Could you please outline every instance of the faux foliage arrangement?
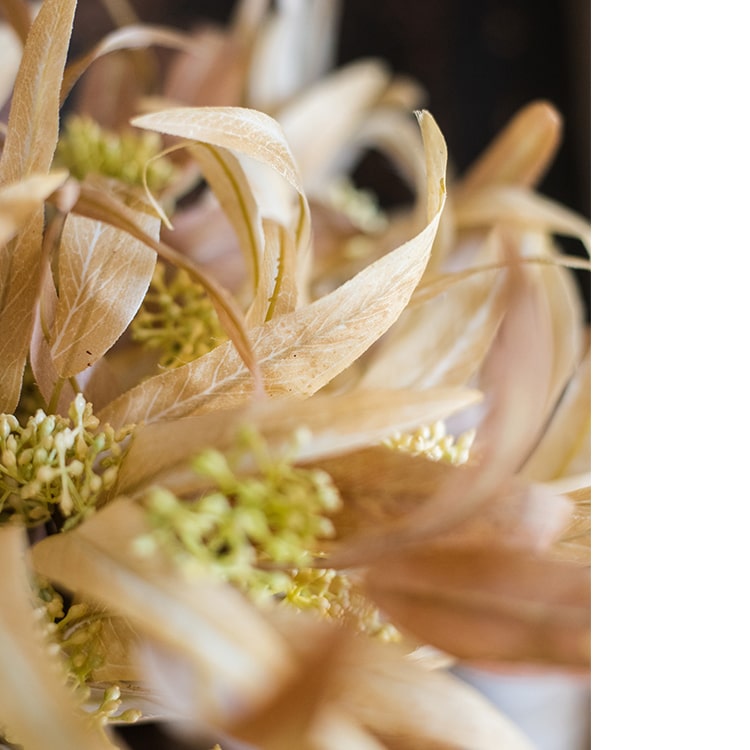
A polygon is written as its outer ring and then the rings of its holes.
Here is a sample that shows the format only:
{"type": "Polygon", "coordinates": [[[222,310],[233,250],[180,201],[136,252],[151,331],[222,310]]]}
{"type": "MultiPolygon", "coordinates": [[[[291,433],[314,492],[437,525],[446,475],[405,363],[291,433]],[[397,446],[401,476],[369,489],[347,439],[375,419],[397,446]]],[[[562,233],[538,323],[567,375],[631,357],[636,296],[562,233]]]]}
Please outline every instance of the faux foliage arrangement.
{"type": "MultiPolygon", "coordinates": [[[[559,144],[561,121],[549,103],[534,102],[518,114],[464,177],[448,176],[446,146],[435,119],[420,107],[421,89],[370,59],[329,72],[337,2],[240,1],[230,28],[190,33],[126,23],[79,60],[67,60],[76,0],[2,1],[4,38],[18,41],[0,46],[0,106],[7,101],[0,173],[0,741],[30,750],[126,747],[112,726],[138,720],[165,720],[225,749],[529,748],[525,737],[484,699],[444,668],[459,661],[486,667],[587,670],[589,661],[589,336],[570,268],[588,263],[559,253],[554,235],[590,238],[584,220],[533,191],[559,144]],[[365,149],[379,149],[414,191],[413,207],[386,211],[350,177],[365,149]]],[[[112,12],[128,20],[127,5],[108,3],[112,12]]]]}

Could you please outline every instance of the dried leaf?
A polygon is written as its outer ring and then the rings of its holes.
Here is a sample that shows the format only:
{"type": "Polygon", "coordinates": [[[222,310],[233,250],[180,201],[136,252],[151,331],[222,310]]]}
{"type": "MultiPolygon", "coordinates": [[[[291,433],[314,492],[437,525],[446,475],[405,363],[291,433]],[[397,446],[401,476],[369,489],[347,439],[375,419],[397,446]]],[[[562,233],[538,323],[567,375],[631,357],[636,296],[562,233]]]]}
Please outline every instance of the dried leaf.
{"type": "Polygon", "coordinates": [[[541,440],[521,470],[521,475],[536,481],[551,481],[585,470],[590,462],[591,398],[591,360],[589,351],[568,385],[556,410],[541,440]]]}
{"type": "Polygon", "coordinates": [[[373,644],[354,652],[347,661],[348,669],[340,670],[338,700],[339,705],[384,741],[387,747],[411,750],[415,748],[489,750],[531,750],[531,745],[521,732],[478,692],[460,680],[440,670],[428,670],[411,660],[397,646],[373,644]]]}
{"type": "Polygon", "coordinates": [[[137,630],[179,653],[196,674],[196,688],[217,711],[233,710],[248,703],[259,705],[272,698],[274,691],[288,676],[291,666],[286,648],[278,636],[240,593],[228,586],[188,580],[159,555],[144,557],[134,552],[134,541],[147,530],[142,510],[127,500],[119,500],[106,507],[74,531],[46,538],[31,550],[32,564],[37,571],[80,595],[100,602],[112,612],[125,616],[137,630]],[[228,707],[218,693],[234,695],[234,704],[228,707]]]}
{"type": "Polygon", "coordinates": [[[386,339],[372,358],[360,383],[361,387],[375,387],[380,384],[388,383],[390,387],[404,387],[421,388],[464,384],[479,369],[500,324],[508,300],[507,287],[497,270],[455,279],[446,289],[444,293],[415,308],[407,309],[390,331],[386,339]]]}
{"type": "Polygon", "coordinates": [[[149,247],[166,260],[177,267],[185,270],[204,287],[215,308],[221,324],[236,348],[236,353],[242,363],[241,368],[247,367],[252,374],[257,376],[257,364],[256,359],[242,323],[242,315],[234,299],[214,280],[187,257],[163,242],[155,240],[148,234],[132,219],[126,206],[112,196],[97,190],[94,183],[90,184],[85,183],[81,185],[80,195],[74,207],[77,214],[117,227],[149,247]]]}
{"type": "Polygon", "coordinates": [[[29,750],[56,748],[63,750],[102,750],[116,747],[101,734],[92,732],[70,690],[65,684],[66,677],[61,663],[57,661],[45,639],[42,627],[32,608],[33,594],[28,583],[28,572],[25,562],[26,533],[24,527],[6,526],[0,529],[0,568],[3,572],[2,583],[2,605],[0,614],[0,736],[4,730],[29,750]]]}
{"type": "Polygon", "coordinates": [[[369,115],[368,111],[384,91],[388,82],[388,74],[383,64],[375,60],[361,60],[343,67],[305,90],[280,111],[277,118],[295,155],[302,180],[308,190],[312,193],[323,188],[337,166],[337,155],[354,136],[361,125],[369,115]],[[317,134],[313,140],[308,136],[311,132],[317,134]]]}
{"type": "MultiPolygon", "coordinates": [[[[76,215],[70,215],[65,223],[59,251],[59,300],[51,333],[50,348],[53,364],[61,377],[70,377],[93,365],[118,339],[139,309],[150,283],[156,263],[156,252],[121,229],[76,215]]],[[[153,239],[158,240],[160,221],[154,216],[138,211],[129,211],[131,220],[153,239]]]]}
{"type": "Polygon", "coordinates": [[[34,311],[39,291],[39,283],[42,264],[43,209],[40,205],[34,212],[15,238],[0,249],[0,412],[11,413],[15,410],[20,395],[23,373],[28,354],[34,319],[34,311]]]}
{"type": "MultiPolygon", "coordinates": [[[[178,481],[181,474],[164,476],[164,472],[184,462],[206,447],[211,447],[221,450],[234,442],[237,431],[244,425],[252,425],[261,432],[272,450],[280,450],[301,426],[309,430],[309,440],[300,445],[295,459],[301,462],[314,460],[375,443],[399,429],[408,429],[446,416],[475,402],[480,394],[466,389],[438,389],[430,391],[357,391],[336,396],[320,395],[304,401],[283,399],[262,401],[240,410],[212,412],[206,415],[150,424],[138,430],[120,471],[120,492],[133,494],[146,481],[171,484],[178,481]]],[[[252,470],[252,464],[243,464],[240,468],[246,471],[252,470]]]]}
{"type": "Polygon", "coordinates": [[[482,189],[463,194],[462,199],[456,202],[455,210],[457,223],[461,228],[472,229],[501,224],[505,227],[509,227],[574,237],[580,240],[590,253],[591,243],[591,232],[589,224],[584,218],[572,211],[523,187],[492,185],[482,189]]]}
{"type": "Polygon", "coordinates": [[[238,154],[244,154],[270,167],[292,186],[298,192],[301,210],[296,234],[301,248],[307,246],[309,230],[309,210],[296,164],[285,137],[277,122],[262,112],[236,107],[202,107],[198,108],[175,108],[136,117],[131,122],[136,126],[222,148],[238,154]]]}
{"type": "Polygon", "coordinates": [[[0,184],[17,181],[28,174],[49,172],[58,137],[60,88],[76,4],[76,0],[45,0],[29,31],[12,98],[5,144],[0,161],[0,184]]]}
{"type": "Polygon", "coordinates": [[[537,101],[528,105],[518,112],[508,125],[500,132],[464,177],[456,193],[465,196],[489,185],[511,184],[531,187],[540,180],[553,158],[559,145],[562,126],[561,117],[552,105],[544,101],[537,101]]]}
{"type": "Polygon", "coordinates": [[[48,174],[32,174],[18,181],[0,186],[0,246],[8,242],[40,206],[46,198],[64,182],[68,175],[66,171],[57,170],[48,174]]]}
{"type": "MultiPolygon", "coordinates": [[[[18,36],[10,25],[0,21],[0,108],[4,107],[12,91],[21,59],[23,48],[18,36]]],[[[23,0],[17,0],[21,5],[26,6],[23,0]]]]}
{"type": "MultiPolygon", "coordinates": [[[[425,268],[444,202],[445,144],[433,118],[425,112],[421,123],[425,139],[429,181],[427,226],[416,236],[371,265],[330,294],[292,313],[274,318],[265,325],[248,331],[248,336],[260,367],[265,388],[272,395],[309,396],[321,388],[359,356],[391,326],[406,305],[425,268]]],[[[147,422],[196,414],[215,409],[234,407],[252,397],[255,384],[229,346],[225,344],[191,363],[154,378],[124,394],[106,409],[101,416],[112,424],[147,422]]]]}
{"type": "Polygon", "coordinates": [[[250,290],[257,289],[261,272],[260,268],[264,254],[264,231],[258,206],[238,157],[228,150],[204,144],[198,144],[189,149],[200,167],[203,174],[236,234],[244,258],[247,271],[247,283],[250,290]]]}
{"type": "Polygon", "coordinates": [[[497,663],[517,662],[587,668],[590,657],[590,572],[585,566],[554,561],[494,544],[457,549],[428,548],[405,553],[380,562],[368,572],[365,583],[366,592],[399,626],[426,642],[462,659],[497,663]]]}
{"type": "Polygon", "coordinates": [[[185,34],[166,27],[142,25],[134,25],[117,29],[103,37],[90,51],[67,67],[63,77],[61,91],[61,100],[65,100],[73,87],[80,77],[92,63],[103,56],[116,51],[135,49],[153,46],[159,46],[175,49],[190,49],[194,44],[189,36],[185,34]]]}

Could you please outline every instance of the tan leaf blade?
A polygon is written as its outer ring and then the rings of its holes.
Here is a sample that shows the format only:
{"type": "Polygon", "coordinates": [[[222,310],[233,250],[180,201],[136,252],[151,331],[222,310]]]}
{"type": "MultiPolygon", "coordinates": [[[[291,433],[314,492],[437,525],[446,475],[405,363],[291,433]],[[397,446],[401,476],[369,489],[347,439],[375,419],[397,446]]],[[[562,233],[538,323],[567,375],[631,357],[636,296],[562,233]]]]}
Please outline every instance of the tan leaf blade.
{"type": "Polygon", "coordinates": [[[531,750],[531,745],[521,732],[478,692],[453,676],[440,670],[429,670],[409,659],[397,646],[372,643],[356,652],[349,658],[348,669],[341,669],[338,704],[384,741],[387,747],[408,750],[415,748],[469,748],[473,750],[531,750]]]}
{"type": "Polygon", "coordinates": [[[58,140],[60,89],[77,0],[45,0],[29,31],[11,102],[6,141],[0,160],[0,184],[19,180],[22,176],[37,172],[48,172],[58,140]]]}
{"type": "Polygon", "coordinates": [[[18,181],[0,187],[0,247],[9,241],[19,230],[46,198],[64,182],[67,177],[67,172],[58,170],[47,174],[30,175],[18,181]]]}
{"type": "MultiPolygon", "coordinates": [[[[120,477],[120,492],[132,493],[148,482],[172,483],[180,480],[179,466],[204,448],[211,447],[221,450],[232,444],[240,427],[250,425],[260,431],[272,450],[280,449],[289,443],[296,430],[304,426],[309,432],[310,440],[300,445],[296,458],[299,462],[318,460],[324,457],[374,444],[398,430],[406,430],[444,417],[477,401],[481,397],[477,392],[466,389],[437,389],[424,391],[359,391],[338,395],[318,395],[306,400],[273,399],[254,403],[242,410],[220,411],[176,421],[155,422],[138,429],[122,467],[120,477]],[[172,466],[177,469],[177,475],[163,476],[172,466]]],[[[248,465],[241,468],[250,471],[253,467],[248,465]]]]}
{"type": "MultiPolygon", "coordinates": [[[[235,691],[235,705],[247,702],[260,704],[271,698],[276,687],[284,681],[291,667],[286,647],[277,635],[240,593],[228,586],[188,580],[162,558],[139,556],[133,549],[134,541],[147,530],[142,510],[127,500],[120,500],[111,504],[73,531],[47,538],[31,549],[32,564],[37,571],[80,595],[100,602],[112,612],[125,616],[137,630],[181,654],[202,681],[200,690],[210,697],[216,689],[235,691]]],[[[209,704],[217,702],[207,697],[209,704]]]]}
{"type": "Polygon", "coordinates": [[[174,49],[189,49],[192,45],[190,37],[171,28],[145,25],[134,25],[121,28],[109,33],[96,44],[93,49],[67,67],[63,77],[61,89],[61,100],[66,99],[70,91],[80,77],[91,64],[100,57],[115,51],[141,48],[152,46],[161,46],[174,49]]]}
{"type": "Polygon", "coordinates": [[[322,187],[330,176],[331,168],[335,166],[338,153],[353,137],[366,117],[367,111],[384,91],[388,81],[388,74],[381,62],[374,60],[363,60],[345,66],[304,91],[278,114],[278,120],[286,135],[297,162],[304,185],[312,192],[322,187]],[[312,139],[308,136],[312,132],[318,136],[312,139]]]}
{"type": "Polygon", "coordinates": [[[34,319],[34,311],[39,292],[39,284],[42,262],[43,208],[39,206],[21,229],[17,236],[0,249],[0,412],[11,413],[15,410],[20,395],[23,373],[29,350],[34,319]]]}
{"type": "Polygon", "coordinates": [[[591,230],[589,224],[583,217],[568,209],[525,188],[512,186],[493,186],[477,191],[463,194],[463,199],[457,202],[455,210],[458,225],[463,228],[477,228],[499,224],[524,230],[540,231],[579,238],[590,254],[591,242],[591,230]]]}
{"type": "Polygon", "coordinates": [[[459,191],[462,196],[492,184],[509,184],[532,186],[538,182],[551,162],[559,145],[562,125],[560,115],[552,105],[544,101],[536,101],[524,107],[498,135],[462,180],[459,191]]]}
{"type": "Polygon", "coordinates": [[[83,183],[81,187],[79,198],[74,207],[75,213],[119,228],[149,247],[166,260],[178,268],[184,269],[204,287],[215,308],[221,324],[235,346],[241,369],[248,368],[253,374],[257,374],[257,363],[252,347],[243,325],[242,314],[233,298],[214,280],[183,254],[178,252],[165,243],[155,240],[132,219],[127,209],[119,200],[96,189],[94,185],[83,183]]]}
{"type": "Polygon", "coordinates": [[[552,481],[587,470],[590,466],[591,414],[591,360],[589,351],[568,385],[545,433],[533,453],[524,464],[521,475],[536,481],[552,481]]]}
{"type": "Polygon", "coordinates": [[[65,677],[61,662],[57,663],[44,639],[42,627],[31,606],[33,595],[28,583],[28,571],[25,562],[26,533],[23,527],[6,526],[0,529],[0,568],[3,572],[2,583],[2,605],[0,614],[0,737],[4,728],[28,750],[44,750],[48,748],[63,750],[104,750],[116,747],[101,734],[92,730],[86,723],[83,714],[72,693],[65,685],[65,677]]]}
{"type": "Polygon", "coordinates": [[[190,147],[191,153],[201,167],[202,172],[235,232],[246,264],[249,289],[256,290],[261,272],[261,263],[264,256],[264,232],[258,206],[239,160],[231,151],[204,144],[198,144],[190,147]]]}
{"type": "Polygon", "coordinates": [[[390,331],[387,338],[369,363],[360,385],[372,387],[387,382],[390,387],[410,387],[421,388],[464,384],[479,369],[500,324],[507,302],[507,288],[500,273],[492,271],[466,277],[459,277],[439,296],[413,309],[407,309],[390,331]]]}
{"type": "MultiPolygon", "coordinates": [[[[53,363],[61,377],[70,377],[93,365],[118,339],[139,309],[150,283],[156,263],[156,254],[152,248],[140,242],[121,229],[76,215],[70,215],[66,221],[59,250],[59,299],[51,334],[50,347],[53,363]]],[[[159,235],[160,221],[156,217],[137,211],[129,211],[132,221],[156,241],[159,235]]]]}
{"type": "Polygon", "coordinates": [[[462,549],[424,549],[383,560],[369,571],[366,581],[367,594],[402,628],[423,640],[461,659],[497,663],[524,663],[587,669],[590,657],[590,572],[585,566],[554,561],[494,544],[462,549]]]}
{"type": "Polygon", "coordinates": [[[299,248],[306,248],[309,237],[309,210],[296,164],[279,124],[269,116],[254,110],[235,107],[209,107],[191,108],[187,107],[170,109],[136,117],[131,122],[135,126],[220,147],[235,153],[246,155],[270,167],[292,186],[298,192],[301,210],[296,231],[299,248]]]}
{"type": "MultiPolygon", "coordinates": [[[[428,223],[416,236],[369,266],[330,294],[292,313],[274,318],[265,325],[251,330],[247,333],[262,373],[264,386],[270,395],[310,396],[321,388],[371,346],[393,323],[404,309],[425,268],[444,204],[446,156],[445,144],[434,120],[428,113],[424,113],[421,122],[425,142],[428,172],[428,223]]],[[[251,376],[240,366],[236,354],[225,344],[193,362],[154,378],[124,394],[106,409],[101,416],[112,424],[147,422],[196,414],[215,409],[234,407],[253,396],[254,384],[251,376]]]]}

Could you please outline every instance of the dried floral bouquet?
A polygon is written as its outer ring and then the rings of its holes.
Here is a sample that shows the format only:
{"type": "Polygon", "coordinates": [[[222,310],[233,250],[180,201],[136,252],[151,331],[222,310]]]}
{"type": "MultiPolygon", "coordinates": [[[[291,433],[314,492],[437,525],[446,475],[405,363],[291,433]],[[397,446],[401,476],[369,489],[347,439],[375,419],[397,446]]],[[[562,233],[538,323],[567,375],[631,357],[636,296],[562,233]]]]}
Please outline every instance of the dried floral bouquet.
{"type": "Polygon", "coordinates": [[[136,23],[126,3],[107,3],[119,26],[79,60],[67,61],[76,0],[2,0],[0,106],[5,106],[0,182],[0,745],[36,750],[126,747],[117,723],[151,719],[189,726],[200,747],[244,748],[529,748],[523,733],[445,667],[460,661],[498,670],[528,668],[587,670],[589,661],[589,343],[572,267],[588,262],[560,254],[554,235],[590,240],[586,221],[533,191],[558,147],[561,121],[551,105],[536,101],[519,113],[462,179],[447,176],[447,148],[435,120],[420,107],[422,90],[371,59],[329,71],[337,5],[333,0],[300,3],[240,2],[230,27],[185,33],[136,23]],[[414,192],[414,206],[386,211],[350,177],[365,149],[380,150],[414,192]]]}

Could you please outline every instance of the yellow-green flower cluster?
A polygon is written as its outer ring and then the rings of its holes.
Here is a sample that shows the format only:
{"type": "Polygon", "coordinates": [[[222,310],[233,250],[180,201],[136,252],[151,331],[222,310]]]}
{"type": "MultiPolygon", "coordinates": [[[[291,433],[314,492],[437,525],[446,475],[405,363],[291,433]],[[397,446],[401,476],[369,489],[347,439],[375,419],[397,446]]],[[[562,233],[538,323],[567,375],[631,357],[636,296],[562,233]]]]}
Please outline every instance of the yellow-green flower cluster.
{"type": "Polygon", "coordinates": [[[88,604],[80,603],[71,605],[66,613],[63,598],[46,579],[36,577],[34,583],[35,599],[33,603],[43,625],[51,657],[60,658],[68,680],[82,706],[86,704],[93,707],[89,709],[89,719],[95,725],[101,728],[115,718],[119,723],[131,723],[141,717],[141,712],[134,708],[118,713],[121,707],[120,688],[115,684],[106,685],[98,704],[92,701],[92,691],[87,683],[93,672],[105,662],[106,646],[101,637],[101,631],[106,614],[102,609],[88,604]]]}
{"type": "Polygon", "coordinates": [[[81,180],[88,174],[92,173],[114,178],[131,185],[141,185],[145,168],[148,187],[155,192],[161,191],[172,179],[173,169],[167,159],[154,159],[162,149],[162,141],[158,134],[150,132],[125,131],[119,134],[103,129],[91,118],[73,115],[67,118],[57,148],[55,160],[57,165],[67,168],[74,177],[81,180]]]}
{"type": "Polygon", "coordinates": [[[301,610],[312,610],[329,619],[347,622],[360,631],[384,641],[392,642],[400,640],[400,634],[394,626],[383,620],[379,610],[372,602],[359,591],[349,576],[332,569],[305,568],[296,572],[292,579],[292,586],[286,593],[284,601],[301,610]]]}
{"type": "Polygon", "coordinates": [[[93,512],[104,492],[114,486],[132,428],[125,428],[116,432],[109,424],[101,425],[93,414],[91,405],[78,393],[69,409],[69,418],[46,414],[41,410],[27,420],[26,426],[22,427],[14,415],[0,414],[0,523],[19,522],[31,527],[47,522],[54,517],[64,530],[74,526],[93,512]]]}
{"type": "Polygon", "coordinates": [[[148,348],[161,351],[160,365],[167,368],[173,368],[189,362],[210,351],[227,338],[219,322],[216,311],[202,286],[192,280],[187,272],[181,269],[168,282],[164,264],[157,263],[150,287],[143,304],[131,325],[132,339],[148,348]]]}
{"type": "Polygon", "coordinates": [[[184,500],[165,489],[153,489],[146,497],[145,502],[153,532],[141,541],[141,550],[156,545],[166,550],[188,570],[210,571],[255,595],[262,597],[284,595],[292,586],[290,570],[311,565],[321,540],[333,536],[334,528],[328,515],[340,508],[341,500],[328,475],[324,471],[296,467],[284,458],[272,458],[258,435],[247,431],[242,439],[246,448],[251,450],[258,466],[258,474],[251,476],[237,476],[229,460],[216,450],[205,450],[192,463],[192,468],[199,475],[208,479],[215,488],[195,499],[184,500]]]}
{"type": "Polygon", "coordinates": [[[456,465],[462,465],[468,461],[476,433],[473,429],[462,433],[457,439],[452,435],[448,434],[444,422],[439,421],[431,425],[422,427],[411,433],[396,432],[383,442],[387,447],[416,456],[422,456],[431,460],[456,465]]]}

